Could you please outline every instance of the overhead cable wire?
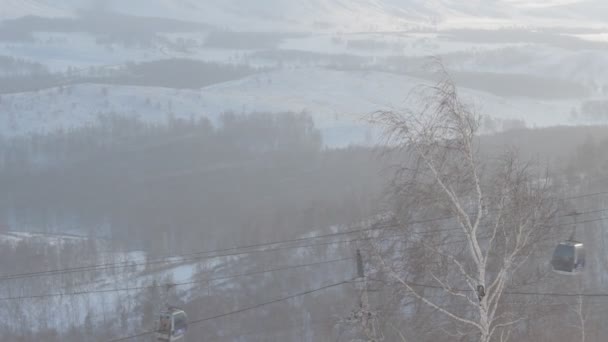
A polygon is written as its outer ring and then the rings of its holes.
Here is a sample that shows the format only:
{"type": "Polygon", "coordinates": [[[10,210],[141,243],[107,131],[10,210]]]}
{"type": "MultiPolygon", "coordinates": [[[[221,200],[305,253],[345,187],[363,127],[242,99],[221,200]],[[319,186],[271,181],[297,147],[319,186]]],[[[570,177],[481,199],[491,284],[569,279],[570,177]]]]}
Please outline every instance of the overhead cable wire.
{"type": "MultiPolygon", "coordinates": [[[[335,241],[315,244],[270,248],[258,250],[248,250],[247,249],[266,247],[283,244],[303,242],[340,236],[384,230],[391,228],[397,228],[404,225],[420,224],[449,219],[454,217],[442,217],[419,220],[398,224],[378,224],[371,227],[326,234],[308,237],[297,238],[279,241],[254,244],[227,248],[215,250],[195,252],[170,256],[150,261],[135,262],[131,260],[118,262],[50,270],[15,274],[10,275],[0,276],[0,281],[55,275],[92,271],[99,271],[111,269],[123,268],[163,264],[173,264],[208,259],[252,254],[264,252],[269,252],[289,249],[308,248],[319,246],[341,244],[365,240],[369,240],[371,238],[364,238],[342,241],[335,241]],[[235,253],[217,254],[224,252],[246,250],[244,251],[235,253]],[[208,256],[204,254],[216,254],[208,256]]],[[[417,232],[411,231],[406,234],[421,235],[450,231],[462,230],[461,226],[453,228],[447,228],[417,232]]],[[[577,224],[589,223],[603,221],[608,219],[608,217],[601,217],[603,218],[581,221],[577,221],[577,224]]],[[[576,213],[576,215],[583,215],[608,211],[608,208],[592,211],[576,213]]],[[[571,225],[571,224],[554,224],[552,227],[558,227],[571,225]]],[[[560,216],[556,218],[574,216],[575,214],[570,213],[560,216]]]]}
{"type": "MultiPolygon", "coordinates": [[[[331,284],[311,290],[284,297],[261,303],[251,306],[220,314],[204,318],[189,321],[188,324],[193,325],[222,318],[227,317],[249,311],[255,310],[260,308],[266,306],[300,297],[308,295],[333,288],[352,283],[352,281],[342,281],[342,282],[331,284]]],[[[115,339],[110,340],[107,342],[115,342],[124,341],[140,337],[151,335],[157,332],[155,330],[150,330],[138,334],[115,339]]]]}
{"type": "Polygon", "coordinates": [[[295,269],[299,269],[335,263],[349,260],[353,260],[353,256],[352,257],[344,258],[291,266],[284,266],[276,268],[224,276],[200,279],[200,280],[185,282],[172,283],[133,287],[98,290],[80,291],[76,292],[60,293],[25,296],[17,296],[0,298],[0,301],[20,300],[31,299],[37,299],[59,297],[77,296],[95,294],[106,293],[125,292],[149,289],[158,288],[164,288],[168,286],[175,287],[205,283],[209,283],[220,280],[224,280],[257,275],[295,269]]]}

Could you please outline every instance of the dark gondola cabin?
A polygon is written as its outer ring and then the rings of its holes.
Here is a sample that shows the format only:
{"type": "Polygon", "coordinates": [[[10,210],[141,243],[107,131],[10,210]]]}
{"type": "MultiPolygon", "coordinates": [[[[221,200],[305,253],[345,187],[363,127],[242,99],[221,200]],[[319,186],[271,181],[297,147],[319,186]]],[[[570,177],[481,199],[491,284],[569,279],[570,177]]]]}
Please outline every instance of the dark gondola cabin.
{"type": "Polygon", "coordinates": [[[559,244],[556,248],[553,255],[551,263],[554,272],[562,274],[573,275],[583,271],[585,264],[585,251],[583,243],[576,241],[566,241],[559,244]]]}
{"type": "Polygon", "coordinates": [[[188,321],[186,313],[183,310],[175,308],[171,308],[160,315],[160,317],[158,328],[156,334],[158,342],[159,341],[169,342],[182,341],[187,330],[188,325],[188,321]]]}

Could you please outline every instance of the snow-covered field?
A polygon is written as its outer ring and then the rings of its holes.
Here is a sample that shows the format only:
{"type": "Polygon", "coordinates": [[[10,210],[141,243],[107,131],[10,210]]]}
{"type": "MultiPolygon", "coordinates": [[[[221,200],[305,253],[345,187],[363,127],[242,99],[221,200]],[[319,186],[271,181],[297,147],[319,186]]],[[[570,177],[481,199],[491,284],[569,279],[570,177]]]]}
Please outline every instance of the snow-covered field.
{"type": "MultiPolygon", "coordinates": [[[[523,27],[549,25],[568,26],[581,15],[598,1],[563,0],[527,2],[516,0],[458,2],[443,0],[391,0],[375,1],[317,0],[304,2],[271,0],[256,2],[208,0],[204,4],[191,0],[135,0],[131,1],[61,0],[0,0],[0,18],[16,18],[27,14],[49,17],[73,16],[81,9],[101,9],[136,15],[161,17],[207,23],[223,29],[232,27],[239,31],[296,31],[309,33],[280,39],[276,49],[251,50],[210,47],[205,45],[206,32],[159,34],[160,39],[144,47],[99,42],[91,33],[35,33],[33,42],[0,42],[0,54],[42,63],[51,71],[81,70],[85,72],[91,67],[113,68],[127,63],[172,58],[183,58],[270,68],[270,71],[235,81],[192,90],[87,84],[69,87],[61,92],[56,87],[35,92],[2,95],[0,103],[0,133],[8,137],[51,132],[95,123],[99,114],[113,113],[136,116],[151,122],[160,122],[171,116],[185,118],[208,116],[214,121],[218,115],[227,111],[250,113],[258,111],[308,111],[313,115],[327,142],[332,145],[363,142],[369,133],[363,117],[377,110],[391,108],[400,109],[411,104],[410,90],[425,81],[403,75],[378,72],[383,63],[391,59],[444,55],[450,70],[495,72],[548,77],[576,82],[590,90],[592,99],[604,99],[608,88],[608,59],[601,49],[566,49],[527,43],[477,43],[447,39],[441,32],[432,32],[432,28],[523,27]],[[341,57],[362,59],[360,71],[340,71],[323,68],[340,62],[341,57]],[[420,33],[399,31],[417,27],[423,28],[420,33]],[[393,30],[383,35],[372,32],[393,30]]],[[[530,127],[585,123],[574,120],[571,114],[587,98],[546,100],[496,96],[483,89],[472,90],[463,88],[461,93],[477,106],[482,114],[500,120],[522,120],[530,127]]],[[[577,35],[585,39],[599,39],[604,32],[577,35]]],[[[588,20],[583,24],[586,29],[596,27],[596,21],[588,20]]]]}

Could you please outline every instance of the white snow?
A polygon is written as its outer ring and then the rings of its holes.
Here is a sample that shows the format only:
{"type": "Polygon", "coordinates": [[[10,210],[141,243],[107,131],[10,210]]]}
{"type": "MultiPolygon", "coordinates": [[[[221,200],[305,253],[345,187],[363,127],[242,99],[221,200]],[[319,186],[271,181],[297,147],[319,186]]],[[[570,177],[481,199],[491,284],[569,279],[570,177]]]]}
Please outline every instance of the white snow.
{"type": "MultiPolygon", "coordinates": [[[[40,298],[22,299],[17,302],[11,301],[0,309],[0,319],[9,326],[18,327],[18,324],[28,324],[28,331],[35,332],[49,326],[63,333],[73,326],[83,326],[88,314],[92,319],[94,324],[120,318],[116,308],[120,306],[133,315],[141,304],[148,287],[154,283],[163,285],[169,278],[174,283],[180,284],[174,291],[182,300],[191,301],[208,295],[209,291],[213,291],[213,296],[224,300],[251,299],[251,295],[263,289],[266,283],[277,287],[276,276],[272,273],[263,273],[262,271],[288,265],[299,265],[312,262],[320,256],[310,249],[304,248],[293,251],[278,252],[284,257],[277,258],[277,265],[271,265],[266,262],[258,265],[252,255],[212,258],[203,257],[199,260],[180,262],[181,258],[166,259],[176,263],[159,263],[149,267],[125,268],[114,273],[109,270],[101,272],[96,278],[87,280],[79,274],[74,277],[72,285],[69,289],[63,289],[57,281],[63,280],[66,276],[40,279],[48,286],[37,286],[34,294],[31,287],[20,288],[17,283],[10,287],[6,281],[0,289],[0,297],[43,295],[75,292],[84,294],[40,298]],[[241,278],[232,276],[252,271],[261,273],[256,278],[256,282],[252,285],[250,277],[241,278]],[[18,322],[11,319],[16,312],[23,315],[18,322]],[[119,289],[131,289],[127,291],[116,291],[119,289]],[[218,277],[218,281],[207,281],[218,277]],[[205,278],[196,278],[203,274],[205,278]]],[[[39,243],[56,246],[58,239],[64,237],[18,232],[0,234],[0,247],[24,239],[36,238],[39,243]]],[[[138,263],[145,261],[145,255],[140,252],[114,252],[97,261],[99,264],[116,263],[127,261],[138,263]]],[[[330,278],[343,278],[350,275],[351,269],[346,267],[336,269],[334,264],[326,264],[323,269],[332,270],[330,278]]],[[[312,273],[300,285],[313,288],[323,281],[328,281],[325,273],[315,278],[312,273]]],[[[338,248],[330,248],[324,257],[333,258],[344,256],[338,248]]],[[[294,291],[291,287],[283,286],[285,291],[294,291]]],[[[85,239],[73,241],[75,243],[86,243],[85,239]]],[[[297,274],[309,271],[299,269],[297,274]]],[[[159,293],[163,293],[164,288],[158,288],[159,293]]],[[[158,303],[162,303],[162,298],[157,298],[158,303]]],[[[98,247],[105,242],[100,241],[98,247]]],[[[72,237],[67,235],[69,242],[72,237]]]]}
{"type": "MultiPolygon", "coordinates": [[[[0,20],[17,18],[32,15],[46,17],[67,17],[72,16],[74,12],[60,5],[61,1],[57,2],[50,1],[28,0],[0,0],[0,20]]],[[[66,4],[70,0],[65,0],[66,4]]]]}
{"type": "Polygon", "coordinates": [[[590,41],[599,42],[608,42],[608,32],[603,32],[599,33],[581,34],[574,34],[570,36],[573,36],[582,39],[590,41]]]}
{"type": "MultiPolygon", "coordinates": [[[[114,113],[137,117],[148,122],[165,122],[171,113],[177,118],[194,118],[205,116],[216,122],[218,115],[227,111],[238,113],[300,111],[310,112],[329,144],[361,143],[366,133],[365,116],[382,109],[401,109],[412,105],[410,91],[426,81],[406,76],[379,72],[355,71],[340,71],[318,68],[291,69],[250,76],[241,80],[224,83],[197,90],[179,90],[154,87],[87,85],[72,86],[61,91],[57,88],[31,93],[3,95],[0,105],[0,132],[7,136],[17,136],[35,133],[42,133],[85,126],[96,123],[99,114],[114,113]],[[107,96],[102,95],[107,88],[107,96]]],[[[483,113],[495,118],[524,120],[530,126],[548,126],[572,123],[570,115],[572,108],[578,106],[578,101],[572,100],[545,101],[523,98],[503,98],[479,91],[462,89],[462,95],[483,109],[483,113]]]]}
{"type": "MultiPolygon", "coordinates": [[[[0,0],[0,20],[30,15],[53,17],[74,15],[78,10],[99,8],[133,15],[163,17],[208,23],[218,27],[242,30],[286,30],[305,31],[309,30],[356,31],[375,31],[398,30],[422,24],[443,27],[565,26],[580,26],[581,15],[573,14],[572,8],[588,11],[598,5],[602,5],[601,1],[565,0],[540,1],[504,0],[491,1],[475,0],[464,1],[442,0],[310,0],[306,1],[288,0],[260,0],[254,1],[232,0],[207,0],[203,2],[194,0],[0,0]],[[550,11],[561,16],[554,19],[548,18],[542,11],[550,11]]],[[[604,20],[585,21],[585,26],[601,24],[604,20]]]]}
{"type": "Polygon", "coordinates": [[[66,243],[76,243],[81,242],[86,238],[79,236],[62,234],[42,233],[16,232],[8,232],[0,233],[0,245],[5,244],[9,245],[14,246],[22,242],[42,242],[49,245],[53,246],[62,245],[66,243]]]}

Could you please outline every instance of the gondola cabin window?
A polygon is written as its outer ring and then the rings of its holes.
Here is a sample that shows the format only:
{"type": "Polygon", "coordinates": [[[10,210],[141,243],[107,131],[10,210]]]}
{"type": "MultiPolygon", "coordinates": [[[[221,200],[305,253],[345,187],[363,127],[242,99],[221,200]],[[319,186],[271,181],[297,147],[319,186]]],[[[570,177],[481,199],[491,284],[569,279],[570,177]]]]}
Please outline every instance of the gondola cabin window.
{"type": "Polygon", "coordinates": [[[187,329],[187,319],[184,313],[178,313],[175,315],[174,322],[174,335],[181,335],[185,333],[187,329]]]}
{"type": "Polygon", "coordinates": [[[167,315],[162,315],[160,318],[160,322],[159,331],[163,333],[170,333],[172,329],[171,324],[171,317],[167,315]]]}

